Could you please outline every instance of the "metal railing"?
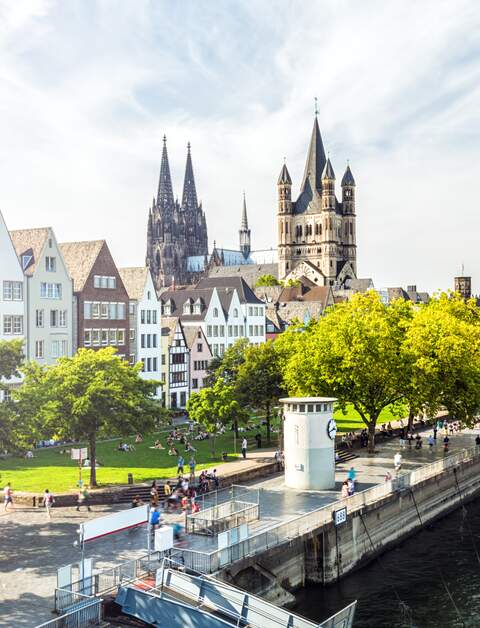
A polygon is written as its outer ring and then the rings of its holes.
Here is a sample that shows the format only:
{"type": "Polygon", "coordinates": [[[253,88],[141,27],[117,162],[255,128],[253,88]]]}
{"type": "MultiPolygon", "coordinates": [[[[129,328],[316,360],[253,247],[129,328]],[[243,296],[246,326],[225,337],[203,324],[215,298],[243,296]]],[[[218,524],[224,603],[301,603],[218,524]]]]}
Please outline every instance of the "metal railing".
{"type": "Polygon", "coordinates": [[[58,612],[65,611],[61,615],[36,627],[38,628],[86,628],[92,626],[98,626],[102,625],[102,606],[103,600],[98,597],[88,596],[73,592],[67,589],[55,589],[55,610],[58,612]]]}
{"type": "Polygon", "coordinates": [[[258,504],[240,501],[230,501],[198,513],[188,515],[186,519],[186,533],[203,534],[214,536],[224,531],[238,526],[245,523],[259,519],[259,508],[258,504]]]}
{"type": "Polygon", "coordinates": [[[185,549],[177,549],[174,554],[175,559],[181,561],[186,567],[195,569],[203,573],[213,573],[233,562],[264,551],[288,541],[302,536],[332,521],[333,512],[346,505],[350,514],[368,505],[374,503],[399,490],[413,486],[460,464],[478,459],[480,455],[480,447],[471,447],[423,466],[411,472],[400,475],[392,480],[357,493],[350,497],[339,500],[286,522],[280,523],[265,531],[259,533],[226,548],[208,553],[185,549]]]}

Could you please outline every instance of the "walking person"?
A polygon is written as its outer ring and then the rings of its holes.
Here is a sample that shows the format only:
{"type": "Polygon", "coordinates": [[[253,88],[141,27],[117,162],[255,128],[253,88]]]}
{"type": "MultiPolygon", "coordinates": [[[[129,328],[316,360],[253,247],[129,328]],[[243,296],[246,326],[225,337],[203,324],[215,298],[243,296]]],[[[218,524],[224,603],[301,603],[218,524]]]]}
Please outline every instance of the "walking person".
{"type": "Polygon", "coordinates": [[[394,456],[394,468],[397,475],[400,470],[402,465],[402,456],[400,452],[397,452],[394,456]]]}
{"type": "Polygon", "coordinates": [[[54,503],[55,502],[54,497],[49,491],[49,489],[46,489],[44,493],[43,500],[43,506],[45,507],[47,514],[48,519],[51,519],[51,509],[54,503]]]}
{"type": "Polygon", "coordinates": [[[351,481],[353,485],[353,488],[355,488],[356,478],[356,471],[352,465],[348,473],[348,477],[347,479],[351,481]]]}
{"type": "Polygon", "coordinates": [[[247,448],[248,446],[247,438],[245,436],[242,441],[242,443],[241,447],[243,459],[246,459],[247,448]]]}
{"type": "Polygon", "coordinates": [[[79,511],[81,506],[85,506],[90,513],[91,509],[91,508],[88,502],[89,498],[89,494],[87,489],[88,488],[85,487],[81,488],[78,494],[77,501],[77,505],[76,510],[79,511]]]}
{"type": "Polygon", "coordinates": [[[343,498],[347,498],[349,495],[349,489],[347,480],[346,480],[342,483],[341,492],[341,497],[343,498]]]}
{"type": "Polygon", "coordinates": [[[9,506],[13,509],[14,509],[13,497],[13,491],[10,483],[6,483],[8,484],[5,486],[3,491],[4,495],[4,511],[6,512],[9,506]]]}
{"type": "Polygon", "coordinates": [[[428,438],[429,452],[432,453],[433,453],[433,447],[435,443],[435,440],[433,435],[430,435],[428,438]]]}
{"type": "Polygon", "coordinates": [[[194,457],[192,456],[190,459],[189,463],[190,475],[190,482],[193,484],[195,480],[195,474],[196,462],[194,457]]]}
{"type": "Polygon", "coordinates": [[[262,434],[258,433],[255,435],[255,439],[257,443],[257,448],[260,449],[261,447],[261,435],[262,434]]]}
{"type": "Polygon", "coordinates": [[[450,440],[446,434],[443,440],[444,454],[447,454],[449,449],[449,440],[450,440]]]}
{"type": "Polygon", "coordinates": [[[478,448],[480,445],[480,435],[477,435],[475,439],[475,443],[478,448]]]}
{"type": "Polygon", "coordinates": [[[183,476],[184,470],[184,466],[185,462],[184,459],[180,454],[177,460],[177,474],[179,477],[183,476]]]}

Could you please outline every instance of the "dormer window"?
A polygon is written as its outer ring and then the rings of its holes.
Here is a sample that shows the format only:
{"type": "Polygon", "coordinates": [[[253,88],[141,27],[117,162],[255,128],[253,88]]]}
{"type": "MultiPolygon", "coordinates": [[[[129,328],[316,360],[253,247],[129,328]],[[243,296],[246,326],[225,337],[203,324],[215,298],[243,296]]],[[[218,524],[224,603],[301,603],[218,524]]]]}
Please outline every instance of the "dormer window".
{"type": "Polygon", "coordinates": [[[218,308],[215,307],[213,310],[213,316],[214,318],[218,318],[219,314],[218,308]]]}
{"type": "Polygon", "coordinates": [[[238,309],[236,308],[234,308],[233,312],[233,316],[234,318],[238,318],[238,309]]]}

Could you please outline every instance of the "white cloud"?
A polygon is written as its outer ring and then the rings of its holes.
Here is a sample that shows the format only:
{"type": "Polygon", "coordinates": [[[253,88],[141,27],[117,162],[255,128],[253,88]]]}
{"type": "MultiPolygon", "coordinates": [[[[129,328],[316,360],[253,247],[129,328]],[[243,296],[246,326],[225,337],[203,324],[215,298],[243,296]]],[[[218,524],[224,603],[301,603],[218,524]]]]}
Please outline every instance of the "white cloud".
{"type": "Polygon", "coordinates": [[[245,188],[255,247],[276,245],[276,179],[285,155],[296,187],[300,184],[312,121],[313,96],[319,97],[322,134],[339,179],[346,160],[350,158],[358,188],[359,271],[381,285],[415,284],[428,290],[449,286],[461,263],[475,277],[480,255],[474,238],[480,227],[475,192],[478,169],[476,157],[479,137],[480,9],[475,1],[405,3],[400,1],[256,2],[119,2],[91,0],[13,3],[0,1],[0,205],[11,228],[51,223],[61,240],[106,237],[119,264],[141,264],[144,258],[147,209],[157,185],[162,135],[166,132],[176,194],[181,195],[187,141],[191,140],[198,193],[206,208],[210,240],[226,246],[236,245],[242,192],[245,188]]]}

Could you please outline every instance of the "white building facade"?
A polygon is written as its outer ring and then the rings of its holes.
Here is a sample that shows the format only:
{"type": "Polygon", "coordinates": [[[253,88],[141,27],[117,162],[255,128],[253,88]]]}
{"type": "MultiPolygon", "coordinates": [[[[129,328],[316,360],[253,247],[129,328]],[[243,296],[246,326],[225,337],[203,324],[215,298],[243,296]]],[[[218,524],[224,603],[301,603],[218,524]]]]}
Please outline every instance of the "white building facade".
{"type": "MultiPolygon", "coordinates": [[[[157,297],[150,271],[146,266],[137,268],[120,268],[119,272],[129,297],[130,325],[129,342],[131,363],[142,362],[142,371],[140,375],[143,379],[162,382],[161,305],[157,297]]],[[[158,383],[156,397],[162,399],[162,386],[158,383]]]]}
{"type": "MultiPolygon", "coordinates": [[[[0,213],[0,340],[8,341],[16,339],[24,339],[25,325],[24,278],[22,270],[14,247],[1,212],[0,213]]],[[[9,387],[18,385],[22,381],[18,378],[12,378],[1,382],[9,387]]],[[[0,401],[9,396],[10,390],[0,391],[0,401]]]]}
{"type": "Polygon", "coordinates": [[[73,337],[73,285],[54,234],[51,228],[19,230],[10,232],[13,243],[24,274],[25,319],[24,324],[26,341],[25,346],[26,359],[33,359],[42,364],[53,364],[59,357],[72,355],[73,337]]]}

